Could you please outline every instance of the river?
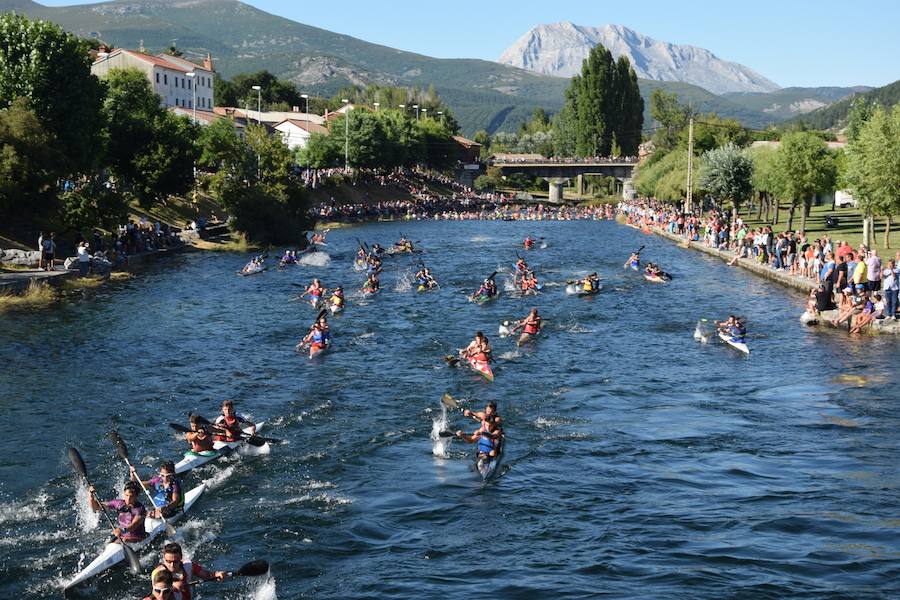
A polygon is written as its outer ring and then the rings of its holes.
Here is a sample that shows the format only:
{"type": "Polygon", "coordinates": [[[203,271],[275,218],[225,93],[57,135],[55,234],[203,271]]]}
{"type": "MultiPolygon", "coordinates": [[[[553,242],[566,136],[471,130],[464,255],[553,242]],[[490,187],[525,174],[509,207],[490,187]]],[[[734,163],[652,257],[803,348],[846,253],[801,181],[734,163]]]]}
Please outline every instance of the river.
{"type": "MultiPolygon", "coordinates": [[[[886,336],[858,338],[800,325],[803,297],[724,263],[611,222],[420,222],[372,224],[330,232],[327,251],[308,264],[244,278],[235,275],[247,256],[196,252],[172,256],[140,271],[134,279],[109,285],[51,310],[0,315],[0,402],[5,432],[0,441],[0,598],[58,598],[63,583],[98,552],[108,529],[89,511],[65,452],[70,445],[79,448],[101,495],[107,498],[126,473],[105,433],[117,428],[142,466],[178,457],[184,445],[166,423],[185,423],[189,409],[213,418],[225,397],[288,443],[209,464],[186,477],[187,488],[205,480],[210,487],[179,528],[178,540],[205,566],[228,569],[258,557],[272,562],[271,576],[201,586],[201,597],[216,598],[517,598],[583,598],[602,594],[632,598],[884,598],[900,596],[900,423],[896,375],[898,342],[886,336]],[[446,391],[474,409],[496,400],[509,439],[499,477],[483,486],[472,470],[471,446],[454,441],[441,457],[429,437],[446,391]],[[348,291],[348,310],[331,319],[335,348],[315,362],[292,350],[316,313],[309,305],[290,300],[314,276],[348,291]],[[536,299],[507,295],[482,307],[465,298],[492,271],[509,269],[526,234],[544,237],[549,247],[526,253],[546,287],[536,299]],[[382,294],[364,301],[357,292],[364,278],[351,267],[357,237],[387,246],[403,233],[425,250],[424,254],[386,259],[382,294]],[[722,318],[732,311],[748,318],[750,357],[717,343],[700,344],[691,337],[699,318],[722,318]],[[497,359],[493,384],[466,369],[448,367],[442,357],[468,342],[478,328],[491,337],[497,359]],[[500,321],[523,317],[535,305],[548,321],[542,340],[521,350],[496,334],[500,321]],[[669,285],[650,284],[620,265],[641,244],[645,256],[676,276],[669,285]],[[592,298],[565,295],[564,279],[598,270],[605,288],[592,298]],[[409,284],[418,257],[425,261],[441,284],[440,290],[419,295],[409,284]]],[[[140,597],[149,592],[148,575],[160,542],[155,543],[139,579],[118,568],[95,580],[79,597],[101,600],[140,597]]],[[[474,430],[476,423],[449,414],[449,428],[474,430]]]]}

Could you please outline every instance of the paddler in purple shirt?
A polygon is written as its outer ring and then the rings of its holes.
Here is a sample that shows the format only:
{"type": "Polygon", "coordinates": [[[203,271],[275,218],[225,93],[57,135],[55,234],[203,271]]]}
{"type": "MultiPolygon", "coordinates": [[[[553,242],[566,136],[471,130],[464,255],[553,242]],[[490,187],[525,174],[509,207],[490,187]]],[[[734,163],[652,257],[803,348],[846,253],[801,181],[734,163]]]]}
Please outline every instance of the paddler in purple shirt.
{"type": "MultiPolygon", "coordinates": [[[[145,508],[138,500],[140,488],[137,482],[129,481],[125,483],[123,498],[103,502],[103,506],[117,512],[117,521],[119,525],[114,531],[115,535],[120,537],[125,542],[136,542],[144,539],[147,535],[144,525],[144,521],[147,513],[145,508]]],[[[89,500],[92,510],[99,512],[102,508],[95,498],[95,489],[91,485],[89,500]]]]}

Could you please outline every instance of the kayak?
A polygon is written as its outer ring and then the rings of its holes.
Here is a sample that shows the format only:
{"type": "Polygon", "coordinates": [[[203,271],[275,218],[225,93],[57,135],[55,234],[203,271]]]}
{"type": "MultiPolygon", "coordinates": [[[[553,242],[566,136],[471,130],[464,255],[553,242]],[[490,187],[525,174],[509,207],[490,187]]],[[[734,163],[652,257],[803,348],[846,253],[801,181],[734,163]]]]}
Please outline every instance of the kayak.
{"type": "Polygon", "coordinates": [[[501,337],[505,337],[511,334],[514,327],[518,325],[519,321],[505,321],[499,326],[498,333],[501,337]]]}
{"type": "Polygon", "coordinates": [[[248,270],[243,270],[238,273],[242,276],[247,276],[261,273],[267,270],[267,267],[261,267],[263,268],[259,268],[248,270]]]}
{"type": "Polygon", "coordinates": [[[308,294],[304,294],[303,299],[307,300],[314,309],[320,309],[322,300],[320,296],[308,294]]]}
{"type": "Polygon", "coordinates": [[[481,361],[477,360],[473,357],[466,357],[466,360],[472,369],[479,373],[489,382],[493,382],[494,378],[492,370],[487,361],[481,361]]]}
{"type": "Polygon", "coordinates": [[[640,270],[640,266],[638,263],[637,265],[631,264],[632,265],[627,264],[622,267],[625,269],[631,268],[634,271],[638,271],[640,270]]]}
{"type": "Polygon", "coordinates": [[[480,305],[490,301],[495,298],[499,295],[499,291],[493,295],[489,295],[481,294],[470,298],[471,301],[475,303],[480,305]]]}
{"type": "MultiPolygon", "coordinates": [[[[125,551],[118,542],[111,542],[106,544],[105,548],[95,559],[77,574],[64,586],[64,591],[76,586],[106,571],[125,559],[125,551]]],[[[129,543],[130,547],[137,553],[151,544],[153,540],[166,530],[165,522],[161,519],[145,518],[145,530],[148,534],[142,541],[129,543]]],[[[178,520],[191,509],[193,505],[206,489],[206,484],[202,484],[186,492],[183,510],[167,519],[170,523],[178,520]]]]}
{"type": "Polygon", "coordinates": [[[665,283],[667,280],[657,275],[652,275],[645,272],[643,275],[644,279],[650,282],[659,283],[665,283]]]}
{"type": "Polygon", "coordinates": [[[354,260],[354,269],[357,271],[363,271],[367,270],[368,267],[366,261],[358,258],[354,260]]]}
{"type": "Polygon", "coordinates": [[[315,345],[310,345],[309,358],[312,359],[316,357],[324,354],[330,347],[330,342],[326,342],[325,346],[315,345]]]}
{"type": "Polygon", "coordinates": [[[363,288],[362,291],[365,296],[371,296],[376,294],[381,290],[380,289],[363,288]]]}
{"type": "MultiPolygon", "coordinates": [[[[186,452],[183,458],[175,464],[175,470],[176,474],[182,474],[196,468],[230,454],[241,445],[246,444],[245,440],[240,440],[234,442],[214,441],[213,445],[214,451],[207,453],[200,453],[186,452]]],[[[265,422],[262,422],[256,425],[257,432],[263,428],[265,422]]],[[[251,427],[243,428],[244,433],[251,434],[251,427]]]]}
{"type": "Polygon", "coordinates": [[[343,305],[330,304],[329,309],[333,315],[336,314],[341,313],[343,310],[343,305]]]}
{"type": "Polygon", "coordinates": [[[498,468],[501,464],[505,448],[505,437],[501,441],[500,447],[496,457],[492,457],[483,456],[478,452],[475,453],[475,470],[480,476],[483,483],[488,482],[497,472],[498,468]]]}
{"type": "Polygon", "coordinates": [[[720,331],[719,334],[719,338],[730,346],[744,353],[749,355],[750,351],[746,343],[737,340],[733,338],[729,335],[725,333],[720,331]]]}
{"type": "Polygon", "coordinates": [[[598,293],[602,288],[602,284],[600,284],[595,288],[591,291],[585,291],[582,285],[568,284],[565,289],[566,293],[570,295],[585,296],[594,295],[598,293]]]}

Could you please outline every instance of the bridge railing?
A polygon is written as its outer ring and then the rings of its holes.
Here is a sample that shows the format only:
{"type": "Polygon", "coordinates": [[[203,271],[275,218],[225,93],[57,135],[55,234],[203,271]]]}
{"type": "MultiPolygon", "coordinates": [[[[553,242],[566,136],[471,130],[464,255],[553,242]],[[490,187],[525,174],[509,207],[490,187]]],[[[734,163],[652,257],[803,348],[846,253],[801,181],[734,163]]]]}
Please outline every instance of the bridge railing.
{"type": "Polygon", "coordinates": [[[494,159],[490,161],[492,165],[598,165],[621,164],[636,164],[638,161],[638,157],[632,156],[626,157],[598,157],[576,158],[565,158],[559,157],[535,159],[516,158],[494,159]]]}

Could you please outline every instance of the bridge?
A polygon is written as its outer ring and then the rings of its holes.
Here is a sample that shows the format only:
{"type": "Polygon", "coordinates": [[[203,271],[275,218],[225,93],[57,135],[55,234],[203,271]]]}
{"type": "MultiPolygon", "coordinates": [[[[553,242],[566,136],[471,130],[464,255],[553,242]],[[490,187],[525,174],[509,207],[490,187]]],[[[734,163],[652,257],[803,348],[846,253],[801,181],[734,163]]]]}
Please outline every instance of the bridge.
{"type": "Polygon", "coordinates": [[[549,202],[562,203],[562,185],[572,179],[576,179],[576,187],[579,195],[584,195],[584,175],[601,175],[614,178],[623,183],[623,195],[630,191],[634,168],[638,162],[637,158],[611,159],[555,159],[495,160],[491,164],[500,170],[501,174],[506,176],[519,173],[534,177],[540,177],[549,182],[549,202]]]}

